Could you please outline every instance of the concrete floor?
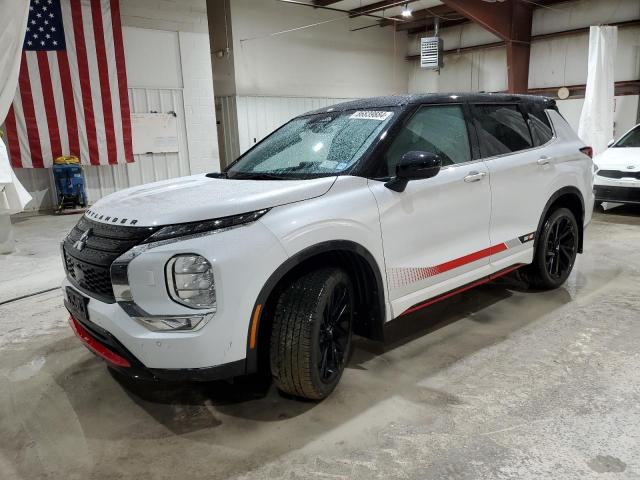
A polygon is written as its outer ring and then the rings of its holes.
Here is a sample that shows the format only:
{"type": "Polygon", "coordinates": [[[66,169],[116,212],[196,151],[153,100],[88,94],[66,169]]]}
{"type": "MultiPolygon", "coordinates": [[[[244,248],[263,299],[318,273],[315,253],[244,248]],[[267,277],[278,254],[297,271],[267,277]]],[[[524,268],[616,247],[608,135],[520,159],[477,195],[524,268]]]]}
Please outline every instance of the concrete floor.
{"type": "MultiPolygon", "coordinates": [[[[0,479],[16,479],[253,479],[276,478],[299,479],[419,479],[603,479],[640,478],[640,209],[620,208],[597,214],[587,233],[586,250],[566,286],[554,292],[525,293],[515,279],[487,285],[426,311],[393,329],[396,340],[384,347],[360,341],[341,383],[330,399],[318,404],[282,398],[272,387],[246,382],[199,385],[132,384],[114,376],[72,336],[58,290],[0,305],[0,479]]],[[[38,217],[16,223],[19,253],[0,258],[0,295],[5,299],[55,286],[62,276],[57,243],[76,218],[38,217]]]]}

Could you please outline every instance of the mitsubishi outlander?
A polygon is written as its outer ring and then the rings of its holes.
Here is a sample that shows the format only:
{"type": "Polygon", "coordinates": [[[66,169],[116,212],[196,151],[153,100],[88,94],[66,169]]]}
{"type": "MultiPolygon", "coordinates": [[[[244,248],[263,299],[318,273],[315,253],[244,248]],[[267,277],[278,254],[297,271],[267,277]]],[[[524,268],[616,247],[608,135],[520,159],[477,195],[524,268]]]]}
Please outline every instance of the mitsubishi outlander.
{"type": "Polygon", "coordinates": [[[386,323],[518,269],[521,277],[536,289],[555,289],[566,281],[583,246],[583,230],[590,221],[594,202],[592,150],[583,144],[560,114],[552,98],[500,94],[429,94],[375,98],[344,103],[301,115],[272,133],[219,173],[197,175],[129,188],[101,199],[88,210],[63,242],[62,253],[67,275],[63,287],[72,328],[86,346],[114,368],[137,378],[196,380],[229,378],[269,369],[277,388],[292,396],[322,400],[336,387],[348,359],[354,334],[382,341],[386,323]]]}

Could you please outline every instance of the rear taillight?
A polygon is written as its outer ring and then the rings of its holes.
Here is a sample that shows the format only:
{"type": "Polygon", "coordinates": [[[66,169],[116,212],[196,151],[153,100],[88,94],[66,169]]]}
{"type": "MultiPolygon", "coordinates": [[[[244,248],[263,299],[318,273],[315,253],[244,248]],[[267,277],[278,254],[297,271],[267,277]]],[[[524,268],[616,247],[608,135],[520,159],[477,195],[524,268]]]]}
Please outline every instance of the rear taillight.
{"type": "Polygon", "coordinates": [[[588,146],[587,147],[581,148],[580,151],[591,158],[593,158],[593,148],[588,146]]]}

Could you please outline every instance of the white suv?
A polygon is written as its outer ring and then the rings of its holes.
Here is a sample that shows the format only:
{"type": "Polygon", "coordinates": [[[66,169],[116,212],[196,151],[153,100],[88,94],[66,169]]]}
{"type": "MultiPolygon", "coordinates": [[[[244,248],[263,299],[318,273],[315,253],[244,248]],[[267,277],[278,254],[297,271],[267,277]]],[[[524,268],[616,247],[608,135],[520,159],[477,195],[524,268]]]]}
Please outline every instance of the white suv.
{"type": "Polygon", "coordinates": [[[584,228],[590,220],[594,201],[591,151],[577,137],[549,98],[495,94],[434,94],[378,98],[341,104],[296,117],[248,151],[222,173],[194,176],[140,186],[110,195],[96,203],[69,234],[62,247],[67,276],[63,286],[72,328],[87,346],[111,365],[136,377],[196,380],[227,378],[269,369],[279,389],[294,396],[324,399],[338,383],[349,355],[352,333],[382,341],[386,323],[516,269],[534,288],[556,288],[566,280],[582,247],[584,228]]]}

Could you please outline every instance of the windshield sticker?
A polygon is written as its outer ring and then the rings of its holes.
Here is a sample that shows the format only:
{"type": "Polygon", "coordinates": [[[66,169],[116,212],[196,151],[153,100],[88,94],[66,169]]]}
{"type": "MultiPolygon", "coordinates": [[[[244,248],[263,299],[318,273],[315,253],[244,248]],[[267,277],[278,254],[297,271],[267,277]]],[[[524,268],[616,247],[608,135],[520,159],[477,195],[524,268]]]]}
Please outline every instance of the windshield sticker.
{"type": "Polygon", "coordinates": [[[353,119],[359,119],[368,120],[383,121],[390,117],[393,112],[383,111],[357,111],[348,118],[353,119]]]}

